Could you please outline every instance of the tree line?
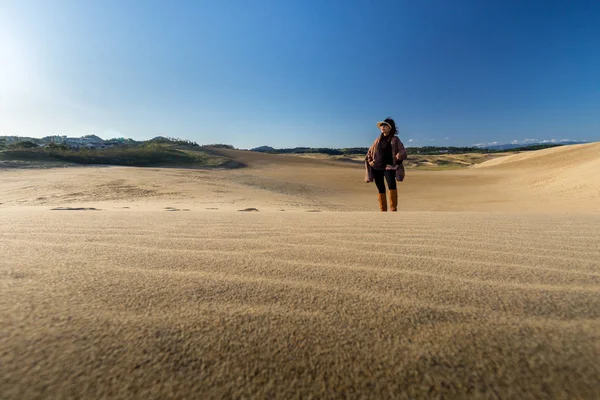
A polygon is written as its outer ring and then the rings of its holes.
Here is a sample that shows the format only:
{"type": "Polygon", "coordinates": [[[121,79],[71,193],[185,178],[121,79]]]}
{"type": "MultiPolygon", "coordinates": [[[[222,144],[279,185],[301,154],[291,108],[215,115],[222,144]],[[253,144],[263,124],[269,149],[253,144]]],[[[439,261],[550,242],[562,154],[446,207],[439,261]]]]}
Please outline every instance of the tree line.
{"type": "MultiPolygon", "coordinates": [[[[529,151],[558,146],[561,144],[539,144],[537,145],[532,145],[515,148],[509,150],[503,149],[490,149],[472,146],[468,147],[446,146],[437,146],[407,147],[406,149],[408,154],[434,155],[439,154],[453,154],[476,153],[495,153],[509,151],[529,151]]],[[[321,148],[301,147],[277,149],[267,146],[264,146],[251,149],[251,151],[261,152],[275,154],[304,154],[317,153],[331,155],[359,155],[367,153],[369,147],[364,147],[342,148],[338,149],[334,148],[321,148]]]]}

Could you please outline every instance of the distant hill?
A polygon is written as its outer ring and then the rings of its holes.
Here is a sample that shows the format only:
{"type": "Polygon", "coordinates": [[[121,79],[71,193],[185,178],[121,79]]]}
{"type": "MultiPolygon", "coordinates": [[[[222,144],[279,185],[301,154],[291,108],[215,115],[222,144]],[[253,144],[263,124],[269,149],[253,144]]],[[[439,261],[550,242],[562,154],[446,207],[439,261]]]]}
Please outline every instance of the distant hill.
{"type": "MultiPolygon", "coordinates": [[[[266,145],[250,149],[250,151],[277,154],[326,154],[332,156],[341,156],[364,155],[368,152],[368,147],[338,148],[317,148],[305,147],[285,148],[277,149],[266,145]]],[[[489,153],[497,150],[478,147],[452,147],[426,146],[424,147],[407,147],[408,154],[453,154],[476,153],[489,153]]]]}
{"type": "Polygon", "coordinates": [[[340,155],[362,154],[366,154],[368,147],[360,148],[318,148],[306,147],[284,148],[278,149],[268,146],[261,146],[254,148],[250,149],[250,151],[267,153],[280,154],[317,154],[340,155]]]}
{"type": "Polygon", "coordinates": [[[250,151],[261,152],[272,152],[276,151],[276,149],[272,147],[268,146],[264,145],[266,146],[261,146],[250,149],[250,151]]]}
{"type": "MultiPolygon", "coordinates": [[[[42,139],[20,140],[24,137],[10,137],[11,141],[7,143],[5,137],[0,137],[0,168],[23,167],[32,168],[50,165],[54,166],[60,163],[67,165],[94,165],[157,166],[218,167],[231,167],[231,160],[214,154],[211,149],[202,147],[191,141],[161,137],[143,142],[130,142],[126,140],[106,146],[71,146],[71,141],[97,141],[96,137],[88,136],[81,138],[65,138],[60,142],[51,142],[46,146],[39,146],[42,139]]],[[[50,137],[55,140],[62,137],[50,137]]]]}
{"type": "Polygon", "coordinates": [[[583,144],[588,142],[568,141],[562,142],[537,142],[525,144],[502,144],[481,146],[477,146],[477,147],[485,149],[500,151],[506,150],[521,149],[527,149],[531,150],[536,149],[546,148],[565,145],[578,144],[583,144]]]}
{"type": "Polygon", "coordinates": [[[95,141],[96,142],[104,142],[104,139],[103,139],[96,135],[90,134],[92,135],[86,135],[82,137],[88,139],[95,141]]]}

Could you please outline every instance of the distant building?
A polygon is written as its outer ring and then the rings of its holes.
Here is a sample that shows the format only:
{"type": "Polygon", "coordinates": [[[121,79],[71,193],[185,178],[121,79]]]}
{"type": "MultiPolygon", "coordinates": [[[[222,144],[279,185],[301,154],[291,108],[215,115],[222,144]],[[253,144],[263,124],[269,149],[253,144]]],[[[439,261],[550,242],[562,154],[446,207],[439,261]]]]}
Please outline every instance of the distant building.
{"type": "Polygon", "coordinates": [[[67,145],[72,148],[104,148],[105,144],[104,140],[96,136],[87,136],[89,137],[73,138],[66,138],[63,143],[67,145]]]}
{"type": "Polygon", "coordinates": [[[48,143],[65,144],[67,139],[67,136],[63,135],[62,136],[56,135],[52,136],[48,136],[42,139],[48,143]]]}
{"type": "Polygon", "coordinates": [[[81,148],[96,149],[101,149],[114,147],[128,144],[132,140],[123,138],[113,139],[106,141],[95,135],[89,135],[78,138],[67,137],[66,135],[53,135],[42,138],[31,138],[12,135],[10,136],[0,136],[0,140],[5,146],[25,141],[30,141],[42,147],[48,147],[50,144],[65,145],[71,148],[77,149],[81,148]]]}

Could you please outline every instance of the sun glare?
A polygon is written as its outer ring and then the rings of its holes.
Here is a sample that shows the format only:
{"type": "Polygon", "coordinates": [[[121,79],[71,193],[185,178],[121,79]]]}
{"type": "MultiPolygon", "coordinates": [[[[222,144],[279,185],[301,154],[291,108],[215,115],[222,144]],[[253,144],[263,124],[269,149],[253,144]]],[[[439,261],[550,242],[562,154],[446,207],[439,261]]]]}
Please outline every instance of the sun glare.
{"type": "Polygon", "coordinates": [[[2,29],[0,32],[0,88],[5,91],[10,89],[16,91],[22,90],[26,91],[31,88],[33,81],[33,69],[25,48],[23,42],[9,32],[2,29]]]}

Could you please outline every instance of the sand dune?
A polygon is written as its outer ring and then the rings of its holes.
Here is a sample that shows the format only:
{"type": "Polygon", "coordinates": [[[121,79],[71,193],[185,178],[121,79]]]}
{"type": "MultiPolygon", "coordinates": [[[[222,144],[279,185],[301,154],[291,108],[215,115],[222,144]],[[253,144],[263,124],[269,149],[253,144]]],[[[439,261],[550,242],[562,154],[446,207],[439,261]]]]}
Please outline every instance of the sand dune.
{"type": "Polygon", "coordinates": [[[400,188],[401,213],[376,213],[375,187],[364,183],[362,167],[348,163],[221,149],[217,150],[248,167],[232,170],[145,169],[116,167],[0,171],[0,399],[49,398],[537,398],[598,398],[600,383],[600,221],[598,198],[598,144],[550,149],[493,160],[476,168],[444,172],[410,171],[400,188]]]}
{"type": "MultiPolygon", "coordinates": [[[[166,168],[136,168],[118,167],[53,169],[48,171],[32,170],[6,170],[1,172],[1,184],[4,192],[0,201],[5,206],[61,206],[75,204],[94,207],[106,201],[107,207],[120,206],[158,210],[168,206],[193,209],[216,208],[230,210],[252,207],[268,210],[368,211],[377,209],[375,184],[365,184],[363,166],[350,163],[223,149],[214,150],[249,167],[221,171],[166,168]]],[[[421,171],[409,170],[405,181],[399,187],[401,209],[405,211],[446,211],[600,213],[600,177],[597,173],[600,156],[600,143],[585,145],[569,146],[499,158],[482,164],[477,168],[447,171],[421,171]]]]}
{"type": "Polygon", "coordinates": [[[520,191],[524,196],[529,195],[534,199],[550,203],[553,209],[567,211],[579,210],[584,211],[600,211],[600,147],[600,143],[566,146],[507,156],[484,162],[475,167],[488,171],[496,171],[508,175],[506,181],[508,185],[520,191]]]}
{"type": "Polygon", "coordinates": [[[546,149],[535,151],[524,152],[494,159],[475,165],[474,168],[488,168],[498,166],[503,166],[509,168],[548,168],[559,169],[567,167],[576,167],[583,164],[600,162],[600,142],[594,143],[554,147],[546,149]]]}

